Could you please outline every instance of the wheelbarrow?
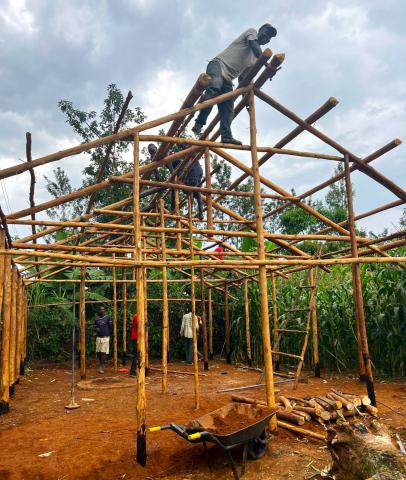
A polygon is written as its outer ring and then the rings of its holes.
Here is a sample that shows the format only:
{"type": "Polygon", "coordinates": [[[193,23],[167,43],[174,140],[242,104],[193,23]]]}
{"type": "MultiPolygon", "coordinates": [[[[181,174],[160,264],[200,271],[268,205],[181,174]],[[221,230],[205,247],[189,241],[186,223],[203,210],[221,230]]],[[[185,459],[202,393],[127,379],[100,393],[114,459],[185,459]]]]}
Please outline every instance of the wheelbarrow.
{"type": "Polygon", "coordinates": [[[276,414],[276,410],[264,406],[238,403],[229,403],[223,407],[191,421],[187,426],[174,423],[149,428],[150,433],[165,430],[171,430],[186,440],[191,443],[203,443],[206,459],[211,472],[211,468],[207,446],[208,442],[215,444],[223,450],[227,456],[235,480],[239,480],[236,464],[232,455],[231,451],[242,446],[243,450],[240,476],[245,473],[246,460],[248,455],[251,459],[259,459],[265,454],[268,440],[266,433],[266,428],[272,416],[276,414]]]}

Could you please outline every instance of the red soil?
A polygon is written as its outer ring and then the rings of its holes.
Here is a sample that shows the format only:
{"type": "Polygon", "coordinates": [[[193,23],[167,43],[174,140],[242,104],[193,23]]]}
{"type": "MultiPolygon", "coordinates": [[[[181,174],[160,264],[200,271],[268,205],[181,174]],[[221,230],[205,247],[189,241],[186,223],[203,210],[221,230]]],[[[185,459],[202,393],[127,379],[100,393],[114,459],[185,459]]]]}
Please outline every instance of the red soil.
{"type": "MultiPolygon", "coordinates": [[[[66,413],[64,406],[69,403],[70,372],[67,366],[37,366],[17,384],[10,413],[0,417],[0,480],[23,480],[126,479],[149,479],[168,478],[176,480],[189,478],[200,479],[232,479],[232,474],[224,456],[215,446],[209,448],[213,472],[209,473],[202,445],[191,445],[170,431],[148,434],[148,463],[144,469],[135,463],[135,414],[136,388],[77,391],[76,399],[82,408],[66,413]],[[53,451],[49,457],[42,458],[37,455],[53,451]],[[94,402],[86,402],[81,398],[93,398],[94,402]]],[[[193,376],[169,375],[169,394],[161,394],[161,377],[154,371],[147,380],[148,426],[161,425],[172,422],[187,423],[230,402],[231,393],[216,393],[219,389],[257,383],[259,373],[243,371],[218,361],[213,361],[207,376],[200,377],[201,391],[201,409],[194,411],[193,376]]],[[[262,460],[248,462],[245,479],[301,479],[315,472],[313,467],[322,468],[331,460],[321,441],[303,439],[280,428],[268,447],[269,451],[262,460]]],[[[406,443],[406,382],[377,382],[376,387],[382,421],[394,427],[406,443]]],[[[282,393],[296,395],[325,394],[331,387],[350,392],[364,392],[365,386],[347,376],[326,376],[323,380],[310,378],[308,384],[300,384],[298,390],[291,394],[291,387],[281,386],[282,393]]],[[[264,390],[247,390],[240,394],[264,398],[264,390]]],[[[170,364],[173,369],[191,371],[191,367],[178,364],[170,364]]],[[[94,368],[89,368],[88,378],[100,376],[94,368]]],[[[109,368],[105,375],[114,375],[109,368]]]]}

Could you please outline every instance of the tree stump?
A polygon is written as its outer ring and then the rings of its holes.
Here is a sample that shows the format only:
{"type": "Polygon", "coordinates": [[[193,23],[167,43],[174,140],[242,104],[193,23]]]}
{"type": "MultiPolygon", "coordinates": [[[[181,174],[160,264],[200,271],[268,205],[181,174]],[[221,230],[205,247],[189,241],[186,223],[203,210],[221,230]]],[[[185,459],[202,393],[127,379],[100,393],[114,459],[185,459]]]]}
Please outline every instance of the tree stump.
{"type": "Polygon", "coordinates": [[[339,480],[406,480],[406,457],[401,454],[393,442],[388,428],[373,419],[367,419],[363,423],[351,424],[343,422],[328,430],[327,443],[333,460],[330,472],[334,479],[339,480]]]}

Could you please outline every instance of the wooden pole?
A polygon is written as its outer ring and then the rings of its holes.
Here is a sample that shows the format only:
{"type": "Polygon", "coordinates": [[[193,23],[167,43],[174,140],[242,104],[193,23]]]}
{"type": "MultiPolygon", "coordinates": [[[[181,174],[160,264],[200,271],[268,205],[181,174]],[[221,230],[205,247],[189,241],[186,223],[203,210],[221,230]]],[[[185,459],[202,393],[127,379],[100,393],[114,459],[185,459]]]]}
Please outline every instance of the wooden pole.
{"type": "MultiPolygon", "coordinates": [[[[263,352],[265,368],[266,397],[268,406],[274,408],[275,406],[275,398],[274,389],[272,356],[270,334],[268,310],[268,297],[267,276],[266,267],[261,265],[259,269],[260,304],[263,344],[263,352]]],[[[252,88],[249,93],[250,138],[251,149],[252,169],[254,185],[255,199],[256,224],[258,248],[258,260],[262,260],[266,259],[265,252],[263,216],[261,201],[261,186],[257,151],[256,146],[256,129],[255,110],[254,93],[252,88]]],[[[276,422],[276,418],[271,418],[270,425],[271,430],[277,429],[276,422]]]]}
{"type": "Polygon", "coordinates": [[[207,329],[206,310],[205,290],[204,273],[204,269],[200,269],[200,277],[201,283],[200,281],[201,291],[201,314],[202,318],[203,336],[203,343],[204,365],[204,370],[209,370],[208,357],[207,329]]]}
{"type": "MultiPolygon", "coordinates": [[[[209,148],[205,148],[205,171],[206,189],[212,189],[211,175],[210,154],[209,148]]],[[[208,193],[206,197],[207,213],[207,228],[212,230],[213,226],[213,218],[212,199],[212,195],[208,193]]]]}
{"type": "Polygon", "coordinates": [[[20,375],[24,375],[25,371],[24,360],[25,362],[25,352],[24,347],[25,341],[26,309],[26,288],[23,281],[22,282],[21,308],[20,343],[20,358],[19,369],[20,375]]]}
{"type": "Polygon", "coordinates": [[[126,364],[127,341],[127,288],[126,269],[127,268],[123,267],[122,272],[122,277],[123,283],[122,290],[123,300],[122,298],[123,320],[123,328],[122,341],[123,339],[122,348],[122,363],[124,367],[126,364]]]}
{"type": "Polygon", "coordinates": [[[312,339],[313,361],[314,371],[315,377],[320,378],[321,374],[320,369],[319,357],[318,344],[318,324],[317,319],[316,296],[316,272],[314,268],[311,268],[310,271],[310,309],[312,329],[312,339]]]}
{"type": "MultiPolygon", "coordinates": [[[[136,266],[136,287],[137,311],[138,321],[137,325],[138,331],[138,365],[137,388],[137,402],[136,406],[137,420],[137,439],[136,460],[140,465],[145,466],[147,461],[146,432],[146,401],[145,378],[145,310],[144,289],[145,285],[144,280],[144,268],[140,266],[136,266]]],[[[139,136],[136,132],[134,138],[133,154],[134,159],[133,168],[133,211],[134,243],[134,259],[139,263],[142,259],[142,248],[141,225],[140,207],[139,202],[140,186],[139,182],[140,178],[139,153],[139,136]]]]}
{"type": "MultiPolygon", "coordinates": [[[[9,396],[10,374],[10,338],[11,316],[11,300],[12,296],[11,279],[12,275],[11,268],[11,257],[8,256],[4,257],[4,291],[2,309],[2,314],[1,363],[1,388],[0,409],[0,413],[5,413],[9,411],[9,396]]],[[[2,241],[4,245],[4,230],[2,241]]]]}
{"type": "Polygon", "coordinates": [[[245,316],[245,321],[246,343],[247,355],[248,365],[251,366],[252,364],[251,341],[250,328],[250,313],[249,309],[248,286],[248,280],[244,280],[244,294],[245,316]]]}
{"type": "MultiPolygon", "coordinates": [[[[116,267],[112,267],[113,290],[113,360],[114,372],[117,372],[118,367],[117,346],[117,292],[116,271],[116,267]]],[[[115,259],[115,254],[113,254],[113,258],[115,259]]]]}
{"type": "MultiPolygon", "coordinates": [[[[274,342],[273,351],[279,351],[279,338],[280,340],[278,329],[279,328],[278,323],[278,309],[277,302],[276,279],[275,272],[271,272],[272,295],[273,317],[273,322],[274,342]]],[[[274,356],[275,362],[275,371],[280,371],[280,358],[279,354],[274,356]]]]}
{"type": "MultiPolygon", "coordinates": [[[[167,269],[164,265],[162,268],[162,307],[163,309],[162,326],[162,393],[167,393],[168,389],[168,336],[169,314],[168,310],[167,269]]],[[[166,240],[165,233],[164,230],[161,234],[162,261],[166,261],[166,240]]],[[[164,201],[161,197],[160,202],[160,223],[161,227],[165,227],[164,210],[164,201]]]]}
{"type": "Polygon", "coordinates": [[[16,343],[16,320],[17,300],[18,280],[18,276],[17,267],[13,265],[12,268],[12,279],[11,288],[12,292],[11,299],[11,312],[10,335],[10,360],[9,358],[10,372],[9,384],[10,388],[10,396],[14,396],[15,370],[15,365],[16,343]]]}
{"type": "MultiPolygon", "coordinates": [[[[194,267],[192,265],[191,270],[191,306],[192,320],[193,342],[193,353],[194,375],[194,383],[195,405],[196,410],[200,408],[200,397],[199,374],[198,358],[197,331],[196,305],[195,302],[195,284],[194,279],[195,275],[194,271],[194,267]]],[[[193,236],[192,229],[193,231],[192,214],[192,199],[190,195],[188,197],[188,211],[189,231],[190,253],[191,259],[195,258],[194,257],[194,245],[193,236]]]]}
{"type": "Polygon", "coordinates": [[[226,357],[226,362],[231,365],[231,352],[230,329],[229,306],[229,289],[228,285],[226,285],[224,291],[225,325],[225,335],[226,357]]]}
{"type": "MultiPolygon", "coordinates": [[[[369,355],[369,351],[365,318],[363,297],[360,266],[357,262],[352,265],[352,272],[354,296],[355,311],[359,334],[359,341],[358,348],[361,349],[365,370],[367,390],[367,394],[370,399],[373,406],[376,406],[376,399],[374,386],[371,360],[369,355]]],[[[348,209],[348,221],[351,238],[351,249],[353,258],[358,258],[358,246],[357,244],[354,217],[352,186],[350,174],[349,155],[345,154],[345,178],[348,209]]]]}
{"type": "MultiPolygon", "coordinates": [[[[144,273],[143,277],[144,279],[144,313],[145,335],[145,375],[149,377],[149,331],[148,308],[148,290],[147,286],[148,274],[148,268],[144,268],[144,273]]],[[[145,243],[145,236],[144,241],[145,243]]]]}
{"type": "Polygon", "coordinates": [[[85,309],[86,293],[86,268],[82,267],[80,270],[80,275],[79,310],[80,341],[80,375],[81,379],[86,379],[86,313],[85,309]]]}
{"type": "Polygon", "coordinates": [[[18,274],[17,283],[17,287],[16,310],[16,343],[15,366],[15,379],[16,377],[15,383],[19,384],[21,357],[20,359],[21,339],[21,334],[22,336],[21,327],[22,320],[21,317],[22,307],[21,303],[22,299],[22,291],[23,281],[22,277],[18,274]]]}
{"type": "Polygon", "coordinates": [[[213,344],[213,325],[212,304],[212,291],[210,287],[208,290],[208,307],[209,327],[209,359],[212,360],[214,359],[213,344]]]}

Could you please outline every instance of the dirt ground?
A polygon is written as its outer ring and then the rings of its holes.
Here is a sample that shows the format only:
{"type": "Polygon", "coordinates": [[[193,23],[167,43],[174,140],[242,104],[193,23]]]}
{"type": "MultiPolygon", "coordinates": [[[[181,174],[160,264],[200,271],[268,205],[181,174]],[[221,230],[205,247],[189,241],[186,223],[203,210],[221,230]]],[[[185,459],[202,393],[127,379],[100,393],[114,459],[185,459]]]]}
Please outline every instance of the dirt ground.
{"type": "MultiPolygon", "coordinates": [[[[135,417],[136,385],[130,387],[101,390],[77,390],[76,400],[82,406],[75,411],[66,412],[63,406],[69,403],[70,374],[69,365],[52,366],[34,365],[16,387],[10,413],[0,417],[0,480],[42,479],[63,480],[86,479],[92,480],[139,479],[232,479],[232,474],[224,456],[215,446],[210,447],[212,473],[208,469],[202,445],[192,445],[170,431],[166,431],[148,434],[148,463],[144,469],[135,463],[135,417]],[[48,457],[38,456],[52,451],[48,457]]],[[[218,408],[230,401],[231,393],[216,393],[221,389],[252,384],[258,382],[259,372],[241,370],[215,359],[211,364],[206,376],[200,377],[201,389],[201,408],[197,413],[194,409],[193,376],[173,374],[169,376],[169,394],[161,394],[161,378],[159,372],[152,372],[147,381],[148,416],[147,421],[149,426],[176,422],[186,424],[192,419],[218,408]]],[[[262,459],[248,462],[244,479],[305,479],[315,473],[314,468],[322,468],[328,464],[330,457],[321,441],[304,439],[279,428],[277,435],[270,442],[267,454],[262,459]]],[[[395,429],[406,442],[406,380],[375,381],[381,420],[395,429]]],[[[333,387],[355,393],[364,391],[364,386],[350,376],[333,376],[326,374],[323,379],[309,378],[308,383],[300,384],[294,395],[303,395],[317,392],[322,394],[333,387]]],[[[264,398],[264,390],[241,391],[241,394],[264,398]]],[[[171,363],[169,368],[192,371],[192,367],[179,363],[171,363]]],[[[101,377],[92,365],[88,371],[88,378],[101,377]]],[[[281,391],[287,394],[293,387],[280,385],[281,391]]],[[[111,366],[105,375],[113,375],[111,366]]]]}

